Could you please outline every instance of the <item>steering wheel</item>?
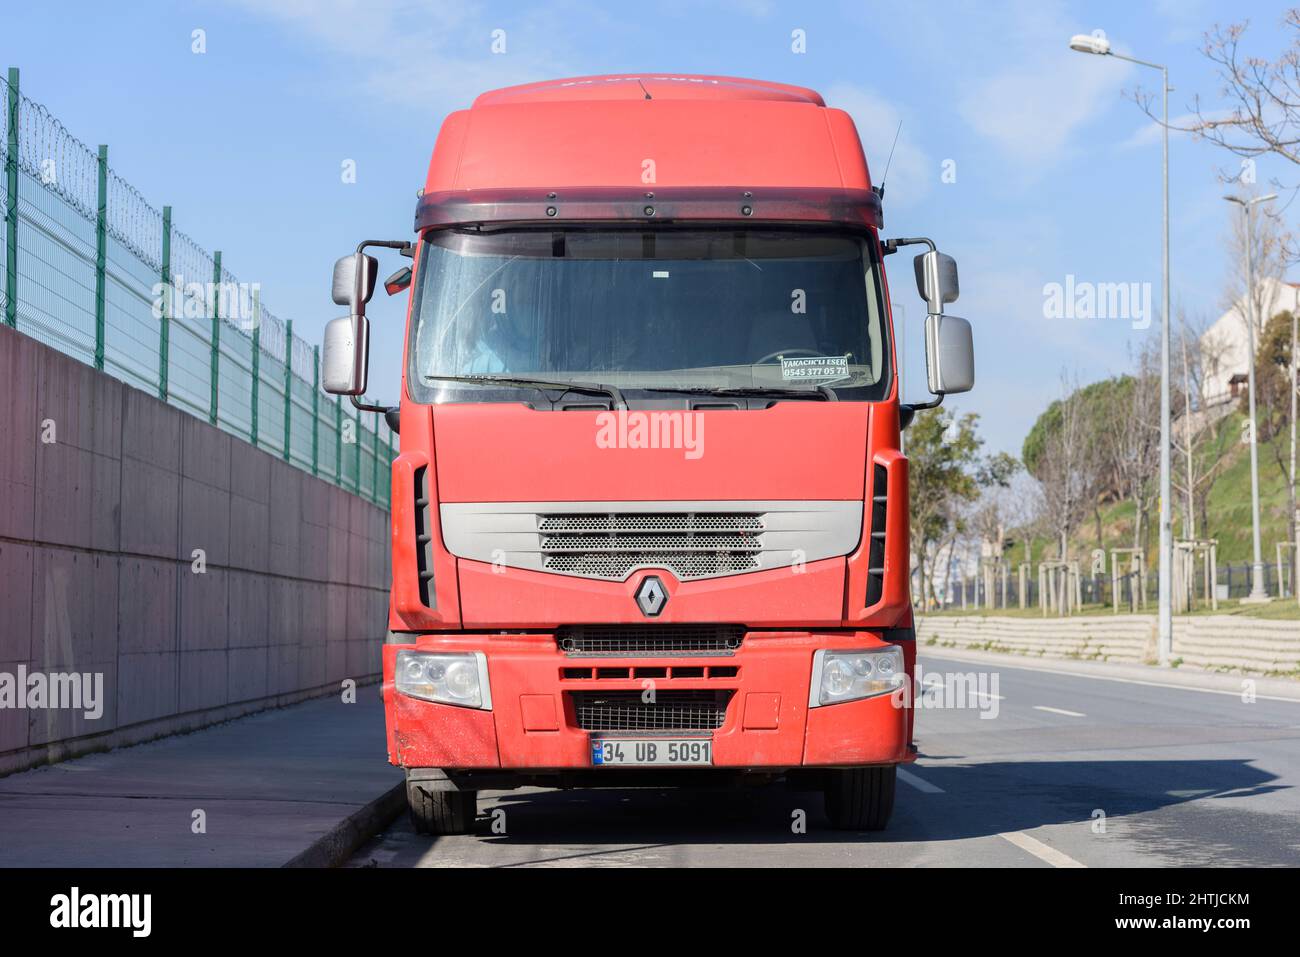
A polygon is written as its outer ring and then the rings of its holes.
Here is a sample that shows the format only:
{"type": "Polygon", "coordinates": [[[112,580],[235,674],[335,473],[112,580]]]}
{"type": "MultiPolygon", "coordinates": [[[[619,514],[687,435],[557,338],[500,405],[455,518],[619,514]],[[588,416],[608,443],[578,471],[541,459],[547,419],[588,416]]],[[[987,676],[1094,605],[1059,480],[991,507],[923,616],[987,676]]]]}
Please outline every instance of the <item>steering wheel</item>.
{"type": "Polygon", "coordinates": [[[798,354],[810,357],[823,357],[823,354],[813,349],[801,348],[790,348],[776,351],[768,354],[756,360],[750,364],[757,365],[764,364],[783,357],[798,354]]]}

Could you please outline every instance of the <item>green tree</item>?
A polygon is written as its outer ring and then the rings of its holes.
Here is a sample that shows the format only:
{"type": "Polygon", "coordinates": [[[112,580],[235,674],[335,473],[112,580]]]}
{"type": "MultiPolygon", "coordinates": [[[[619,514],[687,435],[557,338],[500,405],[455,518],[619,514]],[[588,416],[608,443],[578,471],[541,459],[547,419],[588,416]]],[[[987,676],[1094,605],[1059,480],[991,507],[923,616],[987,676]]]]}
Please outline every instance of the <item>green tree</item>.
{"type": "Polygon", "coordinates": [[[977,432],[978,414],[970,413],[959,416],[942,409],[920,411],[907,432],[907,451],[909,460],[911,537],[916,562],[921,571],[921,592],[925,602],[935,597],[935,565],[939,557],[966,528],[965,512],[990,485],[1006,485],[1018,465],[1014,458],[1003,454],[985,457],[981,454],[983,443],[977,432]]]}
{"type": "MultiPolygon", "coordinates": [[[[1257,380],[1257,427],[1260,441],[1267,442],[1288,430],[1290,419],[1290,362],[1292,331],[1292,314],[1287,310],[1274,315],[1266,324],[1257,348],[1256,372],[1257,380]]],[[[1243,412],[1247,409],[1243,396],[1243,412]]]]}
{"type": "Polygon", "coordinates": [[[1265,326],[1257,352],[1256,364],[1257,386],[1257,419],[1258,437],[1261,442],[1270,443],[1276,463],[1286,479],[1288,494],[1288,540],[1295,541],[1297,537],[1296,520],[1296,495],[1294,478],[1291,474],[1291,443],[1286,437],[1291,429],[1291,390],[1292,312],[1284,311],[1274,315],[1265,326]]]}

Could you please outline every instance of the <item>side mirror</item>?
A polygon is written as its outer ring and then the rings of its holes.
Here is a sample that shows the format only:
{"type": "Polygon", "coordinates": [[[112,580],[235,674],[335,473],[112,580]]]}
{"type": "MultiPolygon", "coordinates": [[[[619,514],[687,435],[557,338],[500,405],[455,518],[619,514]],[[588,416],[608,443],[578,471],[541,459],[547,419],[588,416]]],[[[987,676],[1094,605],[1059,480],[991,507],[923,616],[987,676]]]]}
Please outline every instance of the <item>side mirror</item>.
{"type": "Polygon", "coordinates": [[[337,318],[327,323],[324,334],[322,361],[322,386],[326,392],[339,395],[363,395],[367,389],[368,362],[369,321],[363,314],[337,318]]]}
{"type": "Polygon", "coordinates": [[[974,364],[972,328],[968,321],[959,317],[932,313],[926,317],[925,334],[928,386],[930,392],[940,396],[968,392],[974,387],[974,364]]]}
{"type": "Polygon", "coordinates": [[[918,292],[927,304],[927,311],[931,314],[943,314],[943,305],[956,301],[959,295],[959,287],[957,265],[952,257],[934,250],[915,256],[914,265],[918,292]]]}
{"type": "Polygon", "coordinates": [[[390,297],[410,287],[412,279],[412,269],[408,266],[403,266],[391,275],[385,282],[384,287],[386,292],[390,297]]]}
{"type": "Polygon", "coordinates": [[[332,285],[332,297],[335,304],[350,307],[351,315],[364,316],[365,304],[369,302],[375,289],[378,266],[377,259],[363,253],[356,253],[340,258],[334,265],[332,285]]]}

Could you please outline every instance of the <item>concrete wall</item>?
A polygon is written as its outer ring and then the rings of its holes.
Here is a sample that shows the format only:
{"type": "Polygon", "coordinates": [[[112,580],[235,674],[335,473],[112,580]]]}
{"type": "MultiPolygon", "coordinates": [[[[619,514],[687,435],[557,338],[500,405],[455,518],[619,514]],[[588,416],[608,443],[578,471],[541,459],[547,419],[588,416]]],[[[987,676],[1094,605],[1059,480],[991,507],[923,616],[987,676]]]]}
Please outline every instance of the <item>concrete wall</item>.
{"type": "Polygon", "coordinates": [[[0,708],[0,772],[195,727],[340,688],[342,679],[373,680],[385,631],[389,566],[387,512],[11,329],[0,329],[0,573],[0,672],[96,672],[104,674],[105,711],[97,721],[70,710],[0,708]],[[205,552],[206,571],[195,572],[194,550],[205,552]]]}
{"type": "MultiPolygon", "coordinates": [[[[1043,619],[973,615],[955,616],[930,616],[917,620],[917,640],[924,646],[985,649],[1039,657],[1075,658],[1127,662],[1151,662],[1156,659],[1157,619],[1150,615],[1087,616],[1043,619]]],[[[1259,620],[1236,616],[1185,616],[1174,618],[1173,653],[1183,666],[1263,674],[1300,674],[1300,622],[1259,620]]]]}

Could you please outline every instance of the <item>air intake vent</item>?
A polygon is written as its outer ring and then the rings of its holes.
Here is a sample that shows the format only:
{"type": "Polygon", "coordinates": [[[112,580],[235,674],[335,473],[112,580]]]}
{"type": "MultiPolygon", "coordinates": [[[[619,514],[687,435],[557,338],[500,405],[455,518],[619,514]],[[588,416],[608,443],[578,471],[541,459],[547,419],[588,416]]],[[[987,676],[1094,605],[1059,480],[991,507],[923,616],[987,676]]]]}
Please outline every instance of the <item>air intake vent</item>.
{"type": "Polygon", "coordinates": [[[731,655],[743,642],[744,632],[741,626],[702,624],[698,625],[663,626],[586,625],[561,628],[556,636],[559,649],[571,657],[608,657],[708,656],[731,655]]]}
{"type": "Polygon", "coordinates": [[[433,584],[433,553],[431,515],[426,466],[422,466],[414,470],[413,477],[414,511],[416,551],[420,602],[428,608],[435,608],[433,584]]]}
{"type": "Polygon", "coordinates": [[[537,516],[542,562],[546,570],[585,577],[621,580],[633,569],[644,567],[662,567],[684,580],[748,571],[759,568],[762,549],[763,515],[755,513],[682,513],[544,514],[537,516]]]}
{"type": "Polygon", "coordinates": [[[886,534],[887,498],[887,469],[882,465],[876,464],[873,470],[870,530],[870,543],[868,553],[868,579],[865,606],[870,607],[880,602],[883,593],[886,534]]]}
{"type": "Polygon", "coordinates": [[[643,691],[577,692],[572,694],[578,728],[592,731],[711,731],[720,728],[725,721],[727,706],[733,694],[731,690],[719,691],[697,690],[658,690],[652,702],[642,701],[643,691]]]}

